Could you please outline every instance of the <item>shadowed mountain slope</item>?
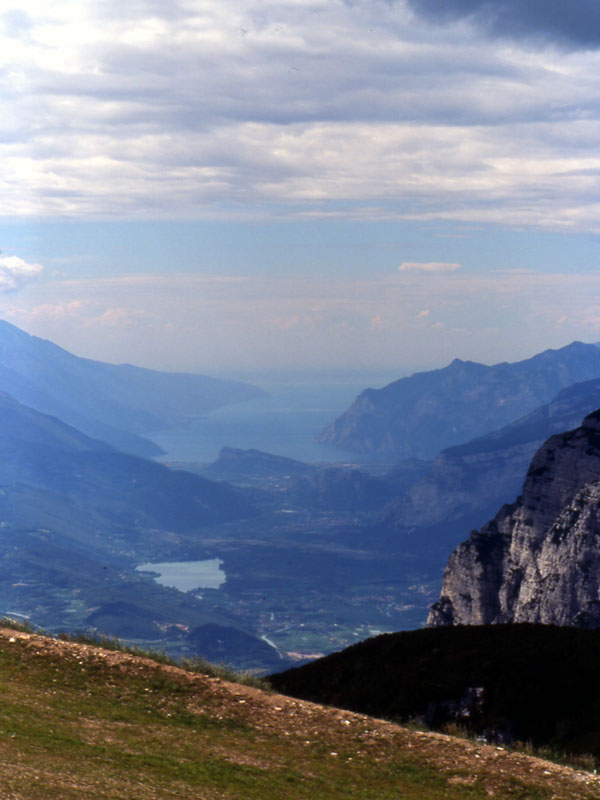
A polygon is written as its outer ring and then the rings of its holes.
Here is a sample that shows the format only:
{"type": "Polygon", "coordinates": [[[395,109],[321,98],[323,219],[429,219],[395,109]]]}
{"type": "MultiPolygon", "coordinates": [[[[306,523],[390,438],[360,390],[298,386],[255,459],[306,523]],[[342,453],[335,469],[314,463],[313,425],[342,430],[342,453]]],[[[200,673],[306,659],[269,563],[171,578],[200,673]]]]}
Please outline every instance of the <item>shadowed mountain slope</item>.
{"type": "Polygon", "coordinates": [[[44,413],[54,415],[92,436],[106,441],[121,449],[145,456],[157,455],[161,448],[139,436],[159,429],[184,424],[187,420],[224,405],[263,395],[262,390],[247,384],[182,373],[165,373],[124,364],[115,365],[78,357],[50,342],[28,334],[7,322],[0,319],[0,387],[22,403],[44,413]]]}
{"type": "Polygon", "coordinates": [[[271,676],[269,680],[276,690],[301,698],[399,721],[417,719],[437,729],[453,723],[493,741],[507,742],[526,741],[572,753],[592,753],[600,759],[600,735],[597,724],[600,707],[600,690],[597,679],[600,662],[600,632],[524,624],[441,628],[381,635],[309,664],[271,676]]]}
{"type": "Polygon", "coordinates": [[[134,525],[163,526],[176,530],[185,530],[217,520],[228,520],[252,512],[247,502],[235,489],[186,472],[171,470],[161,464],[115,450],[103,442],[91,438],[51,416],[42,414],[21,404],[5,393],[0,394],[0,480],[5,491],[23,485],[62,495],[66,503],[108,514],[118,514],[124,524],[127,515],[136,520],[134,525]]]}
{"type": "Polygon", "coordinates": [[[400,460],[406,458],[430,458],[444,449],[483,435],[517,419],[554,398],[560,390],[572,384],[600,377],[600,349],[594,345],[575,342],[559,350],[548,350],[524,361],[491,366],[455,359],[448,367],[400,379],[379,390],[368,389],[361,393],[348,410],[318,436],[319,441],[351,451],[400,460]]]}
{"type": "Polygon", "coordinates": [[[532,457],[539,447],[552,435],[578,426],[586,415],[600,406],[600,378],[574,385],[563,390],[550,402],[508,426],[462,445],[446,449],[439,454],[428,472],[402,495],[394,499],[383,511],[379,522],[399,527],[429,526],[475,513],[489,514],[490,510],[512,501],[520,491],[532,457]]]}

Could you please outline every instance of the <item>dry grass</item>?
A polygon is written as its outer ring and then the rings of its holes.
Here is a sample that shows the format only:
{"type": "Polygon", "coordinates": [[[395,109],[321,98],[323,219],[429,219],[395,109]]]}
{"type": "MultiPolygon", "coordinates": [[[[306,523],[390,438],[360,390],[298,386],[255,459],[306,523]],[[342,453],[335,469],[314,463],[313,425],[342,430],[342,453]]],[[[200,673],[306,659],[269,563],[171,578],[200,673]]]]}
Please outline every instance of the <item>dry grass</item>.
{"type": "Polygon", "coordinates": [[[199,800],[328,800],[351,798],[362,800],[482,800],[489,797],[523,800],[583,800],[600,797],[600,781],[593,776],[523,755],[438,734],[410,731],[388,722],[323,707],[185,670],[118,650],[105,650],[89,644],[50,639],[24,631],[4,630],[0,632],[0,795],[3,800],[42,800],[82,798],[130,800],[180,798],[199,800]]]}

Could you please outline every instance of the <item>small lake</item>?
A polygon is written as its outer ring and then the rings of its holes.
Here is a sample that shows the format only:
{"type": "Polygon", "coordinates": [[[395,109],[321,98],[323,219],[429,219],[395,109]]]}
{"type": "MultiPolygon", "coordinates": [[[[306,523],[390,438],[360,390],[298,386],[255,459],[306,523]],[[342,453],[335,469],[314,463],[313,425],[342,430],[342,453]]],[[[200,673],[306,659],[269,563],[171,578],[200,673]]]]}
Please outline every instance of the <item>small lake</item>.
{"type": "Polygon", "coordinates": [[[157,563],[145,563],[136,567],[136,571],[143,572],[158,573],[158,577],[153,575],[155,581],[164,586],[177,589],[183,592],[187,592],[197,589],[219,588],[226,581],[226,574],[221,568],[223,563],[221,559],[216,558],[198,561],[171,562],[157,563]]]}

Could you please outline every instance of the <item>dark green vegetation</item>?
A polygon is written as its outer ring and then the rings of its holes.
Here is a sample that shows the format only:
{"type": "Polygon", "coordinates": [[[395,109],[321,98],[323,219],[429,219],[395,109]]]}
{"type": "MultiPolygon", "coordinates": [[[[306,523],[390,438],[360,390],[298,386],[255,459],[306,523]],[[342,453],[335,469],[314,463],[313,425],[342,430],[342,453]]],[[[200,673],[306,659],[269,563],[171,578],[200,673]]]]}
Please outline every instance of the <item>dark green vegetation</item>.
{"type": "Polygon", "coordinates": [[[5,321],[0,320],[0,387],[22,403],[44,413],[52,414],[92,436],[108,442],[125,451],[145,456],[157,455],[161,450],[154,443],[140,436],[159,429],[182,424],[187,420],[229,403],[239,402],[261,395],[261,390],[247,384],[195,375],[157,372],[125,364],[114,365],[77,357],[48,341],[31,336],[5,321]]]}
{"type": "Polygon", "coordinates": [[[316,662],[270,677],[274,689],[302,698],[400,721],[417,720],[436,730],[457,726],[475,735],[500,743],[529,742],[538,747],[550,747],[559,753],[590,754],[600,762],[600,686],[597,677],[600,672],[600,632],[528,624],[439,628],[384,635],[365,641],[316,662]]]}
{"type": "Polygon", "coordinates": [[[456,359],[445,368],[417,374],[394,382],[379,390],[368,389],[361,393],[350,408],[319,435],[320,441],[338,446],[349,451],[381,456],[398,460],[405,458],[430,458],[445,448],[462,443],[508,424],[552,399],[562,389],[575,383],[600,378],[600,350],[594,345],[575,342],[558,350],[548,350],[524,361],[490,366],[456,359]]]}
{"type": "Polygon", "coordinates": [[[598,780],[525,757],[457,740],[407,731],[380,721],[342,713],[210,677],[190,673],[124,653],[12,631],[0,631],[0,794],[18,800],[78,800],[84,796],[100,800],[159,800],[184,797],[208,800],[331,800],[351,798],[358,800],[480,800],[493,796],[499,800],[586,800],[600,797],[598,780]]]}

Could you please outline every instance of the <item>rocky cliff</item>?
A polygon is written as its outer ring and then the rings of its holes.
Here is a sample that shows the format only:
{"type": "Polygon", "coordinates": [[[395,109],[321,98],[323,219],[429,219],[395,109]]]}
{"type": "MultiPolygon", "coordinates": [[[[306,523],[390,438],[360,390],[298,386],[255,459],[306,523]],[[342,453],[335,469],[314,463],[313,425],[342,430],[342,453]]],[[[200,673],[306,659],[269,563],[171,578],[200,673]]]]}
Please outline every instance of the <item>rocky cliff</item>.
{"type": "Polygon", "coordinates": [[[600,626],[600,409],[586,417],[581,427],[552,437],[539,449],[532,461],[520,496],[515,503],[503,507],[495,518],[458,547],[450,558],[445,573],[440,600],[433,606],[427,625],[485,624],[508,622],[534,622],[595,628],[600,626]]]}

